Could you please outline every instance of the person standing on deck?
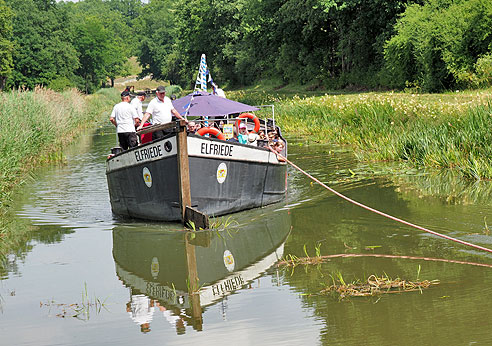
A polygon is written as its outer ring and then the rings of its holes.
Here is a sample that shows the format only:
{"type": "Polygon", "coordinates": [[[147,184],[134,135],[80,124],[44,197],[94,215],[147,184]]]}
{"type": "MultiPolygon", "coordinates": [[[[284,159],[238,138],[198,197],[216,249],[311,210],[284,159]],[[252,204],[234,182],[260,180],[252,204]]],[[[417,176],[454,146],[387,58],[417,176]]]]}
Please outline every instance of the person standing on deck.
{"type": "Polygon", "coordinates": [[[130,148],[136,147],[138,144],[137,136],[135,130],[135,123],[138,118],[138,114],[134,107],[130,105],[130,93],[127,91],[123,91],[121,94],[121,102],[115,105],[113,109],[109,119],[111,123],[116,126],[116,130],[118,135],[119,143],[123,150],[130,148]]]}
{"type": "Polygon", "coordinates": [[[143,114],[142,103],[145,99],[146,95],[144,92],[138,92],[136,97],[132,99],[133,100],[129,103],[136,109],[138,116],[138,123],[135,125],[137,126],[140,124],[143,117],[143,114]]]}
{"type": "MultiPolygon", "coordinates": [[[[144,115],[140,125],[138,126],[137,130],[140,130],[145,122],[152,116],[153,125],[159,124],[163,124],[171,122],[173,114],[179,119],[187,121],[177,112],[172,103],[171,99],[165,96],[165,86],[158,86],[156,90],[156,98],[151,100],[144,115]]],[[[164,137],[165,132],[162,130],[152,132],[152,140],[155,140],[164,137]]]]}

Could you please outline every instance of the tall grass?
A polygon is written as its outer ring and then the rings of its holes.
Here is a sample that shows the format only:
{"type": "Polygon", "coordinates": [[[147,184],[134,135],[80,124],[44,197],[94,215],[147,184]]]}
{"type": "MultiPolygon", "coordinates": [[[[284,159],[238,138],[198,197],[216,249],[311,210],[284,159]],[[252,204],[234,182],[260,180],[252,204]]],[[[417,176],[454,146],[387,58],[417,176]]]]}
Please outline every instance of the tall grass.
{"type": "MultiPolygon", "coordinates": [[[[12,219],[7,217],[13,188],[17,184],[21,183],[32,168],[45,162],[60,160],[63,146],[72,141],[83,127],[93,126],[95,122],[100,121],[102,112],[111,108],[119,99],[119,93],[114,89],[104,89],[92,96],[84,96],[75,90],[71,90],[61,93],[57,93],[48,89],[38,88],[33,91],[16,91],[0,93],[0,258],[25,235],[23,231],[16,229],[12,219]]],[[[21,228],[27,232],[26,226],[21,228]]]]}
{"type": "Polygon", "coordinates": [[[303,99],[297,98],[282,101],[276,106],[277,121],[286,132],[293,134],[307,136],[316,141],[327,141],[351,145],[359,159],[369,161],[405,161],[416,166],[455,169],[466,177],[478,180],[492,178],[492,105],[489,100],[492,94],[489,90],[478,93],[468,93],[429,95],[419,95],[384,93],[355,95],[311,97],[303,99]]]}

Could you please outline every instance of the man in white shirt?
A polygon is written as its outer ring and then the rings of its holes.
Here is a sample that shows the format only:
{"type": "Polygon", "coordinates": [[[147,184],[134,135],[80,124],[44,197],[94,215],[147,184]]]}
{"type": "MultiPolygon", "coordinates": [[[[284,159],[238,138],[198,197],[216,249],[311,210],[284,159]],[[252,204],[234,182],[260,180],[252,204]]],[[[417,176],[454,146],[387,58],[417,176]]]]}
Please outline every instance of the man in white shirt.
{"type": "Polygon", "coordinates": [[[141,332],[145,333],[150,332],[150,324],[153,318],[154,310],[154,300],[152,300],[146,296],[141,294],[136,295],[132,295],[131,300],[127,305],[126,309],[129,314],[134,322],[140,326],[141,332]]]}
{"type": "MultiPolygon", "coordinates": [[[[145,122],[152,116],[153,125],[159,124],[163,124],[171,122],[173,115],[180,119],[185,120],[176,110],[172,104],[172,102],[169,98],[165,96],[165,86],[159,86],[156,90],[156,98],[150,101],[150,102],[142,119],[141,123],[136,130],[140,130],[145,122]]],[[[162,130],[152,132],[152,140],[156,140],[165,136],[165,132],[162,130]]]]}
{"type": "Polygon", "coordinates": [[[143,114],[142,103],[145,99],[146,95],[145,92],[138,92],[136,97],[133,98],[130,103],[136,110],[138,115],[138,124],[136,125],[139,125],[143,117],[143,114]]]}
{"type": "Polygon", "coordinates": [[[123,91],[121,94],[121,102],[115,105],[113,109],[109,119],[111,123],[116,126],[116,130],[118,135],[119,143],[123,150],[126,150],[130,148],[136,147],[138,144],[137,138],[135,130],[135,123],[138,118],[138,114],[134,107],[130,106],[130,93],[127,91],[123,91]]]}

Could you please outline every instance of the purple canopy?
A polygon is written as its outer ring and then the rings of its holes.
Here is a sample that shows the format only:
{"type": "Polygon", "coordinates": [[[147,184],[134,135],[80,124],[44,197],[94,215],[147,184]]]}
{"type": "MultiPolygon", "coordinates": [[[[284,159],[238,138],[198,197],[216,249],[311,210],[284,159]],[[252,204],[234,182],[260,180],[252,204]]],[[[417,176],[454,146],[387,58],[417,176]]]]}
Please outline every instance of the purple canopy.
{"type": "Polygon", "coordinates": [[[230,114],[254,111],[258,111],[258,108],[224,98],[202,91],[198,91],[173,101],[173,106],[181,115],[185,115],[187,108],[189,105],[188,116],[206,116],[211,117],[218,116],[222,116],[230,114]]]}

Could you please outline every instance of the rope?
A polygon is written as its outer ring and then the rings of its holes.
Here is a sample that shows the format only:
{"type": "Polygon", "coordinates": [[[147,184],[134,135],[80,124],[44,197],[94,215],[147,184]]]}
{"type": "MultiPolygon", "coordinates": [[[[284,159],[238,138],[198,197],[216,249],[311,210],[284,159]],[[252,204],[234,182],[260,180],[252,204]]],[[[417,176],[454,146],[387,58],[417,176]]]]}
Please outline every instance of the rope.
{"type": "MultiPolygon", "coordinates": [[[[352,254],[344,253],[346,254],[341,254],[325,255],[321,256],[311,257],[311,259],[315,259],[320,258],[326,260],[337,258],[353,258],[368,257],[381,258],[400,259],[419,260],[448,263],[468,265],[492,268],[491,264],[480,263],[464,261],[443,259],[441,258],[434,258],[413,256],[399,255],[375,254],[352,254]]],[[[289,260],[283,260],[279,262],[278,261],[277,266],[285,265],[290,263],[289,260]]]]}
{"type": "Polygon", "coordinates": [[[273,152],[277,154],[280,158],[305,175],[326,189],[345,200],[362,208],[398,222],[445,239],[453,241],[476,249],[492,253],[491,249],[487,248],[474,244],[455,238],[433,231],[421,226],[416,225],[407,221],[403,220],[370,207],[365,205],[350,198],[340,193],[326,185],[317,179],[306,172],[283,156],[277,153],[272,149],[270,148],[273,152]]]}

